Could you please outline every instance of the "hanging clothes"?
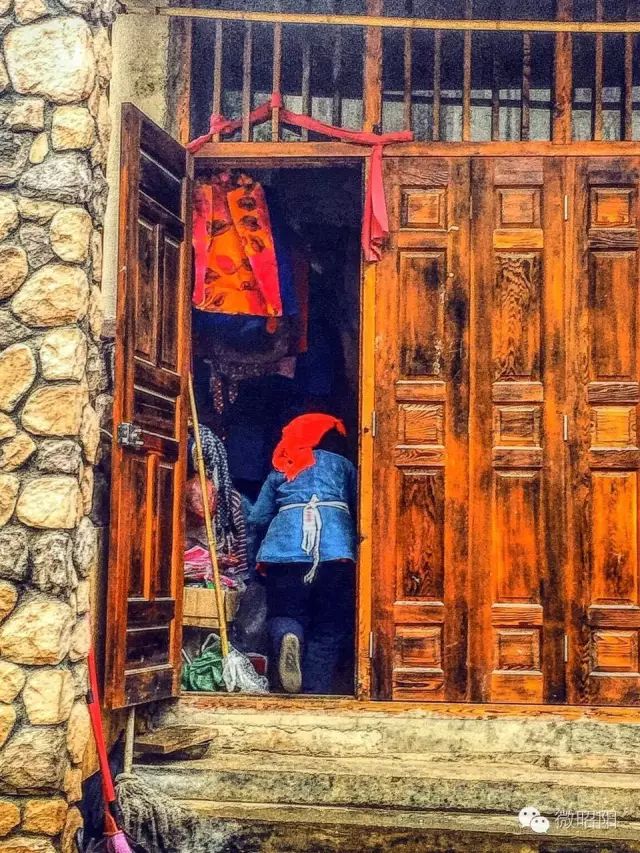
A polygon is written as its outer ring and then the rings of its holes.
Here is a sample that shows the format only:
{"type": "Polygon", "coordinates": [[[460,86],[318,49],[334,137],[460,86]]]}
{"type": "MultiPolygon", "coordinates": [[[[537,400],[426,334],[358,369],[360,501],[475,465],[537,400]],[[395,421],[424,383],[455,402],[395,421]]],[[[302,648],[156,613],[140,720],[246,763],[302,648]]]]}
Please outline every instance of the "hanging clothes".
{"type": "Polygon", "coordinates": [[[200,310],[225,314],[241,314],[262,317],[282,317],[282,303],[276,255],[268,208],[262,187],[249,176],[239,172],[220,171],[213,174],[209,179],[199,181],[194,190],[193,239],[195,255],[195,280],[193,303],[200,310]]]}

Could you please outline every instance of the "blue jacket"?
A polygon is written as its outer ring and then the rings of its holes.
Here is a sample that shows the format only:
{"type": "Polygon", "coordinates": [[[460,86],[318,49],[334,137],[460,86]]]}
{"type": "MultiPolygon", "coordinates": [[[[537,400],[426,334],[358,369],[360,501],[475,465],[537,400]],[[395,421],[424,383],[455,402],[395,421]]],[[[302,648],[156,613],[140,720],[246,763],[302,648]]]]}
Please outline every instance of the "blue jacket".
{"type": "Polygon", "coordinates": [[[322,528],[320,538],[320,562],[346,559],[356,561],[356,471],[352,463],[342,456],[324,450],[315,450],[316,464],[304,470],[291,481],[287,481],[284,475],[276,471],[270,473],[249,515],[249,524],[268,529],[257,556],[258,562],[269,563],[287,563],[291,562],[312,563],[314,559],[302,549],[303,527],[303,509],[298,507],[281,512],[279,508],[293,504],[305,504],[315,495],[322,501],[342,502],[348,505],[349,513],[337,507],[319,506],[322,528]]]}

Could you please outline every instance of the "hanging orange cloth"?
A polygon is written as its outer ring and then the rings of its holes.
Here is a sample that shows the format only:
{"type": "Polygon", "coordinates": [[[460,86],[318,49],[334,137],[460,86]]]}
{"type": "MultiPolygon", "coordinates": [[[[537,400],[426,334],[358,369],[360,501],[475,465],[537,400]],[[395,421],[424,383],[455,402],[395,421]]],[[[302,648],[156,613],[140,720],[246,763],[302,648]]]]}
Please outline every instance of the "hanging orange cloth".
{"type": "Polygon", "coordinates": [[[228,314],[243,314],[266,317],[282,317],[282,308],[277,263],[268,210],[262,187],[247,175],[225,171],[216,173],[209,180],[197,182],[194,192],[193,240],[195,253],[195,280],[193,303],[199,310],[228,314]]]}
{"type": "Polygon", "coordinates": [[[316,461],[312,451],[320,442],[328,431],[335,428],[341,435],[346,435],[346,430],[343,422],[334,416],[318,413],[310,413],[294,418],[282,431],[282,437],[275,449],[272,459],[273,468],[284,474],[287,480],[291,481],[302,471],[314,465],[316,461]]]}

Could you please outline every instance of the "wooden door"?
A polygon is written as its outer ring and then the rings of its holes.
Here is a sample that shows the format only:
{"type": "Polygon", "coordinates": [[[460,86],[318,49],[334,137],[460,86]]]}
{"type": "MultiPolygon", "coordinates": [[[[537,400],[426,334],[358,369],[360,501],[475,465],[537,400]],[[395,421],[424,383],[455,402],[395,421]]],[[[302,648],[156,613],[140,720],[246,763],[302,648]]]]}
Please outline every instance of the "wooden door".
{"type": "Polygon", "coordinates": [[[580,703],[640,705],[638,551],[638,471],[640,460],[637,438],[640,369],[639,346],[639,204],[640,158],[583,158],[570,161],[570,173],[574,186],[571,216],[575,223],[570,277],[568,386],[570,480],[568,489],[570,561],[571,567],[567,597],[572,606],[569,624],[569,702],[580,703]]]}
{"type": "Polygon", "coordinates": [[[133,106],[125,103],[122,113],[118,291],[110,552],[108,588],[106,671],[106,705],[116,708],[177,695],[180,679],[184,485],[186,456],[187,402],[186,387],[189,365],[189,302],[191,283],[190,215],[192,160],[183,148],[133,106]]]}
{"type": "Polygon", "coordinates": [[[465,159],[415,158],[389,158],[385,163],[385,180],[392,229],[389,246],[376,274],[376,433],[374,453],[374,545],[373,677],[375,694],[382,698],[429,700],[461,700],[466,697],[467,613],[466,585],[468,496],[467,489],[468,360],[469,161],[465,159]]]}
{"type": "Polygon", "coordinates": [[[476,158],[472,170],[470,420],[470,475],[469,696],[472,701],[536,703],[564,701],[564,663],[563,584],[565,557],[565,512],[563,419],[565,365],[563,296],[565,259],[563,203],[564,160],[560,158],[476,158]]]}

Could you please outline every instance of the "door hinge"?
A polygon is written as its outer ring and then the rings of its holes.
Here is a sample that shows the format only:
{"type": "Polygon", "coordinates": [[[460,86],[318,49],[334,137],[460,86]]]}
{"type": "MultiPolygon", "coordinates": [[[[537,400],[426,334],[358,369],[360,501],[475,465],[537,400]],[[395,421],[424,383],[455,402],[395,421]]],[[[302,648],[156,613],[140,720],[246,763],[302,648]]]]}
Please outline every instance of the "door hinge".
{"type": "Polygon", "coordinates": [[[141,428],[132,424],[127,422],[123,422],[118,425],[117,430],[117,438],[119,446],[130,448],[138,448],[143,447],[144,443],[142,436],[142,432],[141,428]]]}
{"type": "Polygon", "coordinates": [[[567,194],[565,194],[563,200],[563,215],[564,221],[568,221],[569,217],[569,198],[567,194]]]}
{"type": "Polygon", "coordinates": [[[369,659],[373,659],[374,655],[374,635],[373,631],[370,631],[369,636],[369,659]]]}
{"type": "Polygon", "coordinates": [[[563,662],[566,663],[568,662],[568,637],[566,633],[565,632],[563,639],[563,662]]]}
{"type": "Polygon", "coordinates": [[[371,413],[371,434],[374,439],[377,433],[377,413],[375,409],[371,413]]]}
{"type": "Polygon", "coordinates": [[[563,439],[566,443],[569,438],[569,422],[568,415],[564,414],[563,417],[563,426],[562,431],[563,435],[563,439]]]}

